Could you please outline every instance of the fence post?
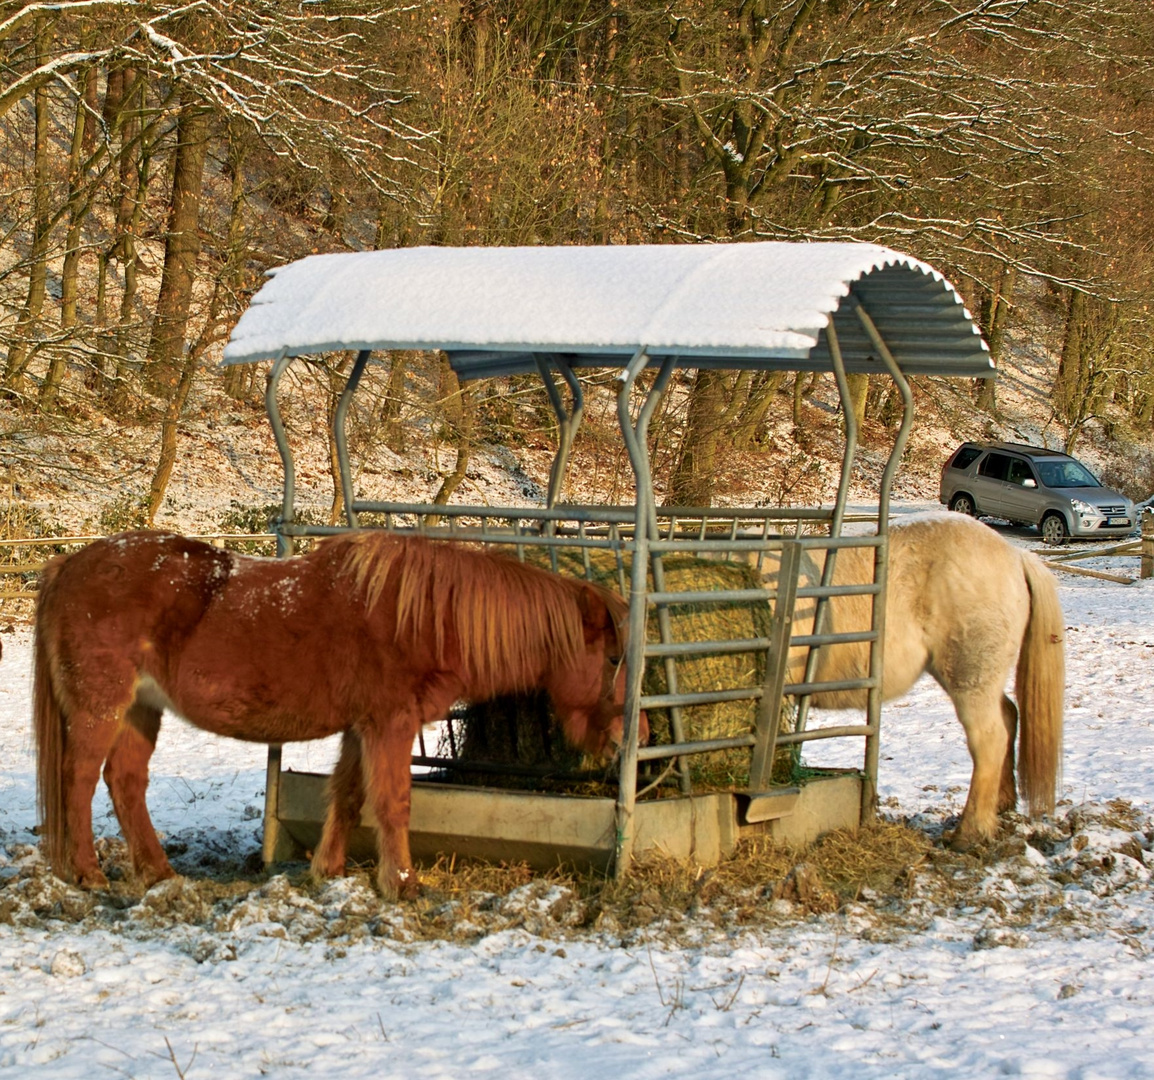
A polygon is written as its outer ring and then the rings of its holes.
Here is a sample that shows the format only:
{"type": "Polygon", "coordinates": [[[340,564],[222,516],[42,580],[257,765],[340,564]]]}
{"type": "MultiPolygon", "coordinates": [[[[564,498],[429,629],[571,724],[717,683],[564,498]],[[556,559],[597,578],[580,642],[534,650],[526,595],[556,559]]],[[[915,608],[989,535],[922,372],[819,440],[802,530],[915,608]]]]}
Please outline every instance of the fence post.
{"type": "Polygon", "coordinates": [[[1154,577],[1154,507],[1149,507],[1144,510],[1141,520],[1141,545],[1140,578],[1147,579],[1154,577]]]}

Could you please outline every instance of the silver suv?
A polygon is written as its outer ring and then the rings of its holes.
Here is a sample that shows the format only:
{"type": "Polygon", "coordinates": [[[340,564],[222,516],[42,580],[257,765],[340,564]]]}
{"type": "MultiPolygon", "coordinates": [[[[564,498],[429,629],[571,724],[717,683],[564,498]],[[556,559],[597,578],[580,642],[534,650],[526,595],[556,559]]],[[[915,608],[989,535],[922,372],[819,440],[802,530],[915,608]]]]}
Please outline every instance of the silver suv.
{"type": "Polygon", "coordinates": [[[942,470],[939,501],[953,510],[975,516],[989,516],[1039,528],[1046,543],[1060,544],[1070,537],[1124,537],[1133,530],[1137,516],[1133,502],[1124,495],[1102,486],[1084,465],[1066,454],[1024,444],[985,442],[964,444],[951,455],[942,470]]]}

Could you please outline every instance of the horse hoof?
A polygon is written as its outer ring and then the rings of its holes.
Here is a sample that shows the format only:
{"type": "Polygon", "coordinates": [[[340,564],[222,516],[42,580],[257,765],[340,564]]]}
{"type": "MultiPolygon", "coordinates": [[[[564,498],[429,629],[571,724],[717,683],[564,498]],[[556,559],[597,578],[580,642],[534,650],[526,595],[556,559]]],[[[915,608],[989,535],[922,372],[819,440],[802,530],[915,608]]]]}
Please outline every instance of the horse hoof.
{"type": "Polygon", "coordinates": [[[392,901],[411,901],[416,899],[420,896],[422,889],[418,875],[414,869],[410,868],[396,871],[388,882],[383,879],[379,881],[380,890],[384,899],[392,901]]]}
{"type": "Polygon", "coordinates": [[[98,868],[93,870],[77,873],[76,878],[76,884],[80,889],[92,890],[107,889],[109,885],[108,877],[98,868]]]}
{"type": "Polygon", "coordinates": [[[960,829],[947,839],[947,843],[950,849],[961,854],[971,853],[988,842],[989,838],[970,832],[964,832],[960,829]]]}
{"type": "Polygon", "coordinates": [[[177,876],[171,866],[166,864],[163,868],[151,868],[141,869],[137,871],[137,877],[146,890],[151,888],[159,882],[177,876]]]}

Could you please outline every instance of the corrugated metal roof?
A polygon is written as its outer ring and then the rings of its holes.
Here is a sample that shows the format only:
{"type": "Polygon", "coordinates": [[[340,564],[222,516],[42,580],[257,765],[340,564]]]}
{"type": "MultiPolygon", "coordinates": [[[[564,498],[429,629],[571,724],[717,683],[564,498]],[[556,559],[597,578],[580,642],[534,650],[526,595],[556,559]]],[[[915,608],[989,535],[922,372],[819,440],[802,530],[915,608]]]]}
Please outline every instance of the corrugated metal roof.
{"type": "Polygon", "coordinates": [[[655,360],[672,355],[681,367],[740,367],[831,370],[826,325],[831,314],[848,371],[884,372],[854,307],[868,312],[904,373],[983,377],[994,372],[987,348],[955,289],[932,267],[893,250],[868,244],[755,242],[739,244],[497,248],[419,248],[314,256],[275,269],[235,328],[225,351],[225,364],[349,349],[437,349],[446,351],[455,370],[465,378],[536,371],[535,354],[562,354],[575,366],[620,366],[643,345],[655,360]]]}

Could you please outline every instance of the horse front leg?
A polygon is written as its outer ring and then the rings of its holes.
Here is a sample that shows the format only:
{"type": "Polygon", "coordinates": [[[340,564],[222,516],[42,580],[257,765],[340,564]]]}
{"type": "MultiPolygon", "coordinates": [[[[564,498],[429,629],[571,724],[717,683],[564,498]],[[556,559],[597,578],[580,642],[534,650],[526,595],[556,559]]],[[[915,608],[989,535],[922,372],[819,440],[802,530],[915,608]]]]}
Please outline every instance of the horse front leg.
{"type": "Polygon", "coordinates": [[[954,850],[965,851],[993,838],[996,831],[999,800],[1009,749],[1009,735],[1000,702],[1001,694],[999,690],[998,697],[992,700],[959,695],[954,699],[959,718],[965,730],[973,767],[970,790],[961,820],[950,842],[954,850]]]}
{"type": "Polygon", "coordinates": [[[327,785],[327,809],[321,839],[311,861],[311,873],[319,878],[343,875],[346,869],[348,838],[351,830],[359,819],[365,796],[361,740],[354,731],[349,730],[343,733],[338,761],[327,785]]]}
{"type": "Polygon", "coordinates": [[[365,786],[368,803],[376,823],[378,847],[378,884],[382,896],[390,900],[415,898],[419,894],[420,884],[411,860],[409,837],[411,794],[410,752],[417,725],[401,724],[394,722],[384,730],[369,726],[361,732],[365,786]]]}
{"type": "Polygon", "coordinates": [[[115,811],[130,852],[134,871],[146,888],[175,874],[158,839],[146,805],[146,791],[149,777],[148,766],[156,743],[162,716],[161,710],[136,702],[128,710],[111,748],[104,769],[104,779],[109,789],[115,811]]]}

